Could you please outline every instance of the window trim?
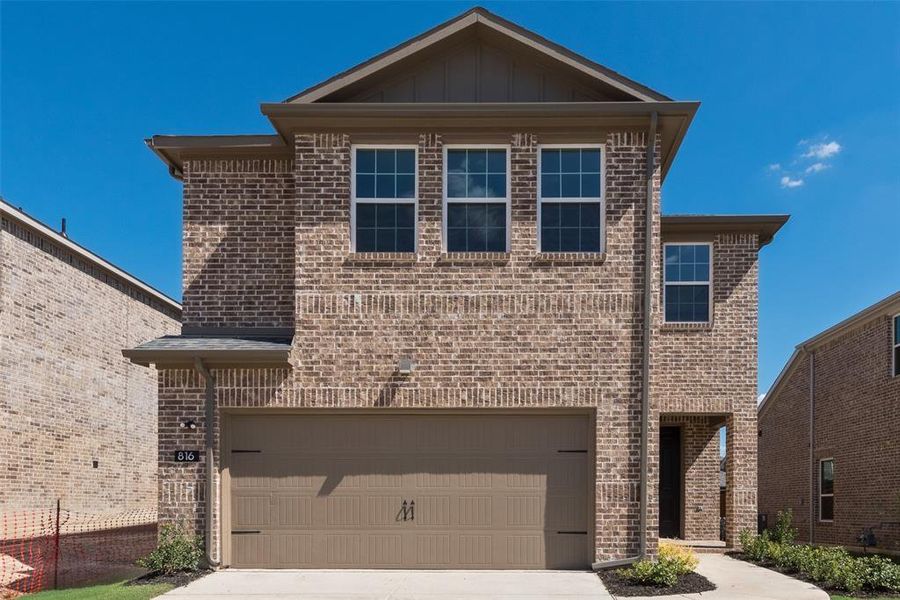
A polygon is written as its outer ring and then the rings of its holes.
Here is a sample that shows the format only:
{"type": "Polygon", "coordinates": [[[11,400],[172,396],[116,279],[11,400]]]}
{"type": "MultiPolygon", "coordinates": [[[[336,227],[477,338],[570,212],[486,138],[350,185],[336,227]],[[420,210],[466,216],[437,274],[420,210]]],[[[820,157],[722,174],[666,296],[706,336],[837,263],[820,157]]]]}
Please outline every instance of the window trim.
{"type": "Polygon", "coordinates": [[[441,249],[442,253],[448,253],[447,246],[447,235],[448,203],[471,203],[475,204],[496,203],[506,203],[506,233],[505,237],[506,245],[505,252],[510,253],[512,235],[511,226],[511,144],[494,144],[476,143],[468,144],[460,143],[458,144],[444,144],[442,150],[442,232],[441,249]],[[506,151],[506,194],[504,198],[448,198],[448,150],[460,150],[462,149],[501,149],[506,151]]]}
{"type": "Polygon", "coordinates": [[[681,242],[664,242],[662,251],[661,264],[662,286],[662,320],[664,324],[682,325],[691,324],[695,325],[712,324],[714,312],[713,297],[714,275],[714,242],[710,241],[683,241],[681,242]],[[698,246],[705,245],[709,247],[709,255],[710,259],[709,272],[709,278],[708,282],[673,282],[669,283],[666,281],[665,264],[666,247],[671,246],[698,246]],[[666,290],[668,285],[703,285],[708,284],[708,301],[709,313],[706,321],[668,321],[666,318],[666,290]]]}
{"type": "MultiPolygon", "coordinates": [[[[822,494],[822,464],[825,462],[832,462],[832,469],[834,473],[834,458],[831,457],[819,459],[818,484],[818,522],[829,523],[834,522],[834,514],[832,513],[832,519],[822,519],[822,498],[828,496],[832,497],[832,503],[834,503],[834,488],[832,488],[832,493],[828,494],[822,494]]],[[[832,481],[832,486],[834,486],[834,475],[832,481]]],[[[834,509],[834,504],[832,504],[832,512],[834,509]]]]}
{"type": "Polygon", "coordinates": [[[351,190],[350,217],[350,253],[356,253],[356,208],[358,203],[369,204],[414,204],[414,248],[412,253],[400,253],[417,255],[419,248],[418,238],[419,234],[419,194],[419,179],[418,144],[373,144],[351,144],[351,163],[350,186],[351,190]],[[413,150],[415,167],[414,178],[414,196],[410,198],[356,198],[356,154],[358,149],[385,150],[413,150]]]}
{"type": "Polygon", "coordinates": [[[892,377],[900,377],[900,365],[897,361],[897,349],[900,348],[900,343],[895,343],[897,339],[898,330],[900,330],[900,313],[896,314],[892,319],[891,355],[892,365],[892,377]]]}
{"type": "Polygon", "coordinates": [[[595,253],[589,252],[585,254],[603,254],[606,250],[606,145],[602,143],[553,143],[549,144],[537,144],[537,166],[536,177],[537,181],[536,242],[536,252],[542,253],[541,229],[542,225],[541,221],[542,205],[544,201],[542,187],[542,149],[599,149],[601,153],[600,176],[600,198],[593,197],[577,198],[568,197],[546,198],[547,203],[587,203],[598,202],[600,206],[600,251],[595,253]]]}

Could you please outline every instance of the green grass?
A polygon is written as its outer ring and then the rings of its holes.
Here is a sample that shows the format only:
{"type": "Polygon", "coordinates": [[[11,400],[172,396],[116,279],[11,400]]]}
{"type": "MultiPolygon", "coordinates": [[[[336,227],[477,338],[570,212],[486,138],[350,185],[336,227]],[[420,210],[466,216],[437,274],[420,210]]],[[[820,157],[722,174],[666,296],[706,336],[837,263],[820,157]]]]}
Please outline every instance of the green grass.
{"type": "MultiPolygon", "coordinates": [[[[866,596],[864,600],[897,600],[898,596],[884,596],[870,597],[866,596]]],[[[862,600],[859,598],[855,598],[846,596],[838,595],[830,595],[831,600],[862,600]]]]}
{"type": "Polygon", "coordinates": [[[174,588],[174,585],[168,583],[130,586],[125,586],[123,581],[118,583],[107,584],[61,590],[46,591],[26,596],[27,600],[146,600],[160,595],[174,588]]]}

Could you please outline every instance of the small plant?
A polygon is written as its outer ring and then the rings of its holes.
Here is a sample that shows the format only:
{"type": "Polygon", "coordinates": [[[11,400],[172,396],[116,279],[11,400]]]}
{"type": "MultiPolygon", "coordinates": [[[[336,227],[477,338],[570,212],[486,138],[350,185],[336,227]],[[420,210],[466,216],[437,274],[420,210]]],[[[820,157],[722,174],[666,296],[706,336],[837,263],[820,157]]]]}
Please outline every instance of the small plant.
{"type": "Polygon", "coordinates": [[[792,525],[792,509],[788,509],[777,513],[775,525],[770,535],[771,540],[780,544],[789,544],[793,543],[796,537],[796,530],[792,525]]]}
{"type": "Polygon", "coordinates": [[[659,557],[655,560],[642,559],[627,569],[621,569],[617,572],[623,577],[635,583],[663,587],[670,587],[676,584],[679,577],[693,572],[699,562],[691,548],[679,546],[669,543],[660,543],[659,548],[659,557]]]}
{"type": "Polygon", "coordinates": [[[169,575],[180,572],[198,571],[203,554],[201,537],[189,534],[182,527],[170,524],[162,526],[159,539],[158,546],[147,556],[137,561],[137,565],[152,572],[157,572],[169,575]]]}
{"type": "Polygon", "coordinates": [[[671,561],[675,566],[680,576],[694,571],[699,562],[692,548],[684,546],[680,546],[667,542],[659,543],[659,561],[671,561]]]}
{"type": "Polygon", "coordinates": [[[619,574],[632,582],[647,585],[666,587],[670,587],[676,584],[678,580],[678,567],[672,561],[643,559],[626,569],[619,570],[619,574]]]}

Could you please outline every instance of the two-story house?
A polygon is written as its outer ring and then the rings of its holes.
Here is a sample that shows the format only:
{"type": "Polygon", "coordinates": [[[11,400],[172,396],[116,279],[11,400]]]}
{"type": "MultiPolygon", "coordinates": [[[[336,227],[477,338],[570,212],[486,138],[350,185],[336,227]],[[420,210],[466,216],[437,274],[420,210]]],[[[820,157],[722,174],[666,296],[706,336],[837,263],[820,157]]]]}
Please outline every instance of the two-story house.
{"type": "Polygon", "coordinates": [[[770,526],[779,511],[791,510],[800,542],[870,547],[900,553],[900,290],[798,345],[759,408],[759,509],[770,526]]]}
{"type": "Polygon", "coordinates": [[[184,186],[184,323],[182,335],[155,340],[126,352],[133,360],[160,368],[160,511],[165,521],[184,519],[207,536],[213,561],[243,567],[575,568],[654,553],[658,535],[718,540],[718,430],[728,424],[727,540],[756,523],[757,254],[785,221],[783,216],[661,216],[659,191],[699,103],[676,101],[478,7],[283,102],[261,105],[276,134],[247,136],[156,136],[147,142],[184,186]],[[201,451],[199,463],[180,463],[186,451],[201,451]]]}

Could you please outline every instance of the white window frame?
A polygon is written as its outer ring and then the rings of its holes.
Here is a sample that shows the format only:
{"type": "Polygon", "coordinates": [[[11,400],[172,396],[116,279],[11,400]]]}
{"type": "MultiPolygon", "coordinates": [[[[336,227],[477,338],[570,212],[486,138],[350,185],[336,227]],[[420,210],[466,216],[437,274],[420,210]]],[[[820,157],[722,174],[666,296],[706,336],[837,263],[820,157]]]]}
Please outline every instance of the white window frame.
{"type": "Polygon", "coordinates": [[[418,146],[414,144],[351,144],[351,196],[350,219],[350,251],[356,254],[356,208],[358,203],[369,204],[414,204],[414,245],[413,254],[417,254],[419,247],[418,241],[419,233],[418,213],[419,205],[418,197],[419,181],[418,146]],[[357,198],[356,191],[356,154],[358,149],[369,150],[413,150],[415,167],[414,178],[414,196],[410,198],[357,198]]]}
{"type": "Polygon", "coordinates": [[[537,239],[536,252],[543,252],[541,244],[541,221],[542,205],[544,201],[542,189],[542,150],[547,149],[599,149],[601,153],[600,176],[600,198],[588,197],[582,198],[572,197],[546,198],[547,203],[585,203],[598,202],[600,206],[600,253],[604,253],[606,248],[606,148],[604,143],[572,143],[570,144],[539,144],[537,148],[537,195],[538,199],[536,220],[537,232],[537,239]]]}
{"type": "Polygon", "coordinates": [[[447,226],[448,204],[453,203],[473,203],[477,204],[486,203],[506,203],[506,245],[505,252],[510,253],[512,235],[511,226],[511,144],[482,144],[474,143],[472,144],[452,144],[444,145],[442,151],[442,252],[447,254],[447,226]],[[448,150],[466,150],[468,149],[506,150],[506,194],[504,198],[448,198],[448,150]]]}
{"type": "MultiPolygon", "coordinates": [[[[833,474],[832,487],[832,493],[828,494],[822,494],[822,464],[825,462],[832,462],[832,468],[834,473],[834,457],[830,457],[826,458],[819,459],[818,482],[818,494],[819,498],[818,507],[818,517],[819,522],[834,522],[834,512],[831,519],[822,519],[822,497],[830,497],[834,498],[834,487],[835,479],[833,474]]],[[[832,511],[834,511],[834,502],[832,499],[833,505],[832,511]]]]}
{"type": "Polygon", "coordinates": [[[663,297],[662,300],[662,318],[664,323],[669,324],[710,324],[713,319],[714,310],[713,299],[714,269],[714,246],[713,242],[703,241],[686,241],[682,242],[664,242],[661,260],[662,282],[663,297]],[[709,255],[710,259],[709,270],[709,278],[708,282],[701,281],[681,282],[673,282],[669,283],[666,279],[665,266],[666,247],[671,246],[699,246],[704,245],[709,246],[709,255]],[[709,311],[707,321],[670,321],[666,320],[666,290],[668,285],[708,285],[708,303],[709,311]]]}
{"type": "Polygon", "coordinates": [[[897,353],[897,348],[900,347],[900,343],[895,343],[897,338],[898,324],[900,321],[900,313],[897,314],[892,317],[892,329],[891,346],[892,368],[891,372],[893,377],[900,377],[900,364],[898,364],[896,359],[897,353]]]}

